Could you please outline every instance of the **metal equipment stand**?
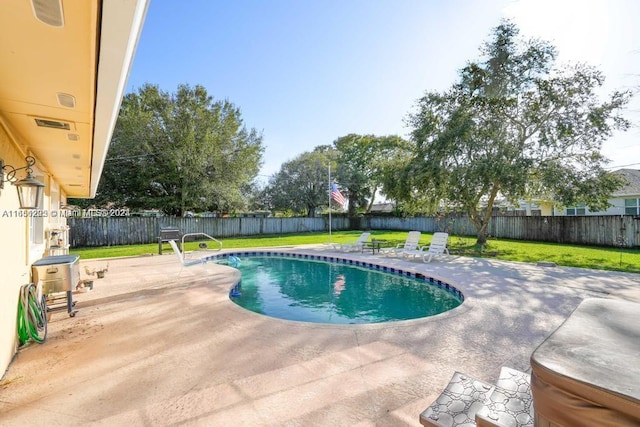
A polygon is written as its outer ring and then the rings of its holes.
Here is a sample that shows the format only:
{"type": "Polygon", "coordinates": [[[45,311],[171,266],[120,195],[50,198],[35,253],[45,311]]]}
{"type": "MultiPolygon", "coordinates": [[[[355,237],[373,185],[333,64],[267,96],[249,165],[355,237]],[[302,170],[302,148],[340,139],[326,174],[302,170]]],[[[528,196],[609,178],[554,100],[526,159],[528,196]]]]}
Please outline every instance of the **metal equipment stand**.
{"type": "Polygon", "coordinates": [[[58,293],[50,294],[46,295],[47,313],[66,309],[70,317],[74,317],[77,312],[74,308],[77,301],[73,301],[72,295],[72,291],[67,291],[64,293],[58,293]]]}
{"type": "Polygon", "coordinates": [[[42,293],[47,297],[47,312],[49,312],[66,308],[70,317],[74,317],[77,311],[73,309],[75,304],[72,298],[72,293],[80,279],[79,268],[79,255],[58,255],[56,256],[48,256],[37,261],[32,264],[32,270],[33,282],[42,287],[42,293]]]}

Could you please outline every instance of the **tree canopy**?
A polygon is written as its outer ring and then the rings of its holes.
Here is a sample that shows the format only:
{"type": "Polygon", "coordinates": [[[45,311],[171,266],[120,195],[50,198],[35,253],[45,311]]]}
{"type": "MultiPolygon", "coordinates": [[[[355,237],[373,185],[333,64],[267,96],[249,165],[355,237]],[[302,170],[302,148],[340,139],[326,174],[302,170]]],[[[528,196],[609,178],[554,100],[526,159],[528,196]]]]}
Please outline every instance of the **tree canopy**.
{"type": "Polygon", "coordinates": [[[606,208],[609,196],[621,183],[604,169],[608,161],[600,153],[601,145],[617,129],[625,130],[630,124],[619,114],[630,98],[630,92],[616,91],[601,102],[598,91],[604,81],[602,73],[585,63],[555,68],[556,50],[551,44],[540,40],[521,40],[516,25],[506,20],[493,30],[492,38],[481,48],[482,60],[468,63],[461,71],[459,81],[445,92],[427,92],[418,102],[417,110],[409,116],[412,140],[416,143],[416,154],[403,170],[400,197],[409,200],[412,191],[417,191],[439,203],[441,208],[461,209],[469,215],[478,232],[478,243],[484,243],[492,209],[498,195],[514,201],[527,197],[546,199],[564,205],[573,205],[581,201],[594,210],[606,208]]]}
{"type": "Polygon", "coordinates": [[[314,217],[316,213],[316,208],[327,205],[329,196],[328,167],[333,162],[334,150],[329,146],[320,146],[311,152],[305,152],[293,159],[282,164],[280,170],[270,180],[268,190],[271,207],[279,210],[305,214],[309,217],[314,217]]]}
{"type": "Polygon", "coordinates": [[[231,211],[245,206],[243,188],[254,179],[259,170],[263,152],[262,137],[255,129],[247,130],[243,123],[239,109],[228,101],[214,101],[203,86],[180,85],[174,95],[161,91],[158,86],[146,84],[136,93],[125,94],[114,131],[101,180],[94,203],[98,205],[112,205],[143,209],[159,209],[168,214],[181,215],[190,210],[231,211]]]}
{"type": "Polygon", "coordinates": [[[349,200],[348,212],[350,216],[356,215],[356,208],[364,208],[365,213],[369,211],[375,199],[377,191],[382,187],[386,170],[394,163],[392,159],[402,156],[403,151],[407,150],[409,143],[398,136],[382,136],[349,134],[335,140],[333,144],[337,151],[337,168],[335,174],[336,181],[346,190],[346,195],[349,200]]]}
{"type": "Polygon", "coordinates": [[[271,206],[275,209],[314,216],[317,208],[329,205],[328,169],[331,165],[332,174],[331,179],[336,182],[343,193],[349,200],[348,215],[353,216],[358,208],[367,212],[374,200],[376,192],[384,187],[385,178],[394,175],[392,169],[397,164],[392,160],[409,152],[410,143],[397,136],[384,136],[348,134],[335,140],[332,146],[328,145],[318,146],[311,152],[306,152],[283,164],[279,172],[272,177],[265,191],[271,206]]]}

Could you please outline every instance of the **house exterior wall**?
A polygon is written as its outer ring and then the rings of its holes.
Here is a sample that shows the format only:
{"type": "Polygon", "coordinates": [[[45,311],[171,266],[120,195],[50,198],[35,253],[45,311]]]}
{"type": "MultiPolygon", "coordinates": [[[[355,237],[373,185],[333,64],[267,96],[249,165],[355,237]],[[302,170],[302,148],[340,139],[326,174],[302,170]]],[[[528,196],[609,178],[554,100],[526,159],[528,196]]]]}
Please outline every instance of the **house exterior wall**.
{"type": "Polygon", "coordinates": [[[622,197],[618,197],[609,199],[610,206],[607,210],[594,212],[590,211],[588,207],[584,206],[579,206],[560,208],[555,208],[555,215],[560,216],[568,216],[572,215],[581,216],[610,215],[626,215],[625,199],[640,199],[640,194],[635,195],[630,195],[622,197]],[[578,208],[578,211],[573,211],[578,208]]]}
{"type": "Polygon", "coordinates": [[[554,214],[558,216],[586,216],[619,215],[640,215],[640,170],[636,169],[620,169],[611,173],[620,177],[625,181],[624,185],[611,195],[613,196],[608,200],[610,205],[605,211],[591,211],[584,204],[580,206],[571,206],[554,208],[554,214]]]}
{"type": "MultiPolygon", "coordinates": [[[[42,214],[36,218],[27,218],[24,211],[20,211],[16,188],[10,183],[5,181],[4,189],[0,190],[0,267],[0,377],[2,377],[18,348],[19,342],[17,334],[17,312],[20,287],[31,281],[31,264],[45,255],[45,231],[52,219],[48,214],[60,208],[60,200],[64,200],[64,196],[54,181],[35,167],[33,171],[37,179],[46,184],[42,214]]],[[[2,126],[0,126],[0,158],[7,164],[20,168],[25,165],[24,157],[11,140],[2,126]]],[[[65,218],[55,218],[59,224],[66,224],[65,218]]],[[[18,177],[22,178],[24,171],[18,171],[18,177]]]]}
{"type": "Polygon", "coordinates": [[[540,202],[539,204],[541,212],[541,216],[552,216],[554,213],[554,207],[552,202],[540,202]]]}
{"type": "MultiPolygon", "coordinates": [[[[18,346],[17,332],[17,308],[20,285],[29,281],[28,251],[28,234],[27,220],[23,218],[16,218],[13,213],[18,212],[19,204],[16,190],[11,184],[4,182],[4,189],[0,190],[0,235],[3,242],[0,246],[0,258],[2,267],[0,275],[1,280],[0,285],[0,372],[4,373],[18,346]]],[[[24,159],[14,147],[4,129],[0,126],[0,156],[6,164],[14,165],[24,163],[24,159]]]]}

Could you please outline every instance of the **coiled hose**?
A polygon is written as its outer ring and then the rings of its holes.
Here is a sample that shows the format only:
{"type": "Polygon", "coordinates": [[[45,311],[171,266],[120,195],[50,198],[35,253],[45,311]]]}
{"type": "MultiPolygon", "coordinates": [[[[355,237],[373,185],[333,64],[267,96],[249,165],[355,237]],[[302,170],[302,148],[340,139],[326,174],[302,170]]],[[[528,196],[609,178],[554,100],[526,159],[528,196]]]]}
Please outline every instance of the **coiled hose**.
{"type": "Polygon", "coordinates": [[[18,333],[21,346],[26,343],[30,338],[39,343],[43,343],[46,339],[47,335],[47,319],[46,296],[42,295],[39,299],[36,286],[32,283],[21,286],[18,310],[18,333]]]}

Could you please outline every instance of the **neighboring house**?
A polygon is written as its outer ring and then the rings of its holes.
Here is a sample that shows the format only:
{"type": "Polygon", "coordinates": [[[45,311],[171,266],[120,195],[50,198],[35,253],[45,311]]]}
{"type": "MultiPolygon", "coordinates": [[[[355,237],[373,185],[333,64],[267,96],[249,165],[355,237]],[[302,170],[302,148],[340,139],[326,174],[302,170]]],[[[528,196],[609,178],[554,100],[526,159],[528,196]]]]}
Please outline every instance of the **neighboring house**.
{"type": "Polygon", "coordinates": [[[370,210],[369,213],[374,214],[388,213],[392,213],[394,210],[394,204],[390,202],[386,202],[384,203],[377,203],[372,205],[370,210]]]}
{"type": "Polygon", "coordinates": [[[163,212],[159,210],[155,209],[148,209],[146,210],[142,210],[132,211],[130,212],[130,216],[135,217],[160,217],[164,216],[163,212]]]}
{"type": "MultiPolygon", "coordinates": [[[[553,215],[553,203],[546,200],[538,199],[532,199],[528,201],[524,200],[520,200],[517,206],[514,205],[505,198],[501,197],[497,197],[494,202],[493,209],[493,215],[498,216],[549,216],[553,215]]],[[[482,198],[481,203],[483,208],[486,208],[486,198],[482,198]]]]}
{"type": "Polygon", "coordinates": [[[208,213],[203,213],[199,216],[206,217],[233,218],[267,218],[272,216],[271,211],[264,211],[260,211],[244,212],[220,213],[208,213]]]}
{"type": "Polygon", "coordinates": [[[72,1],[50,0],[1,0],[0,5],[0,129],[0,159],[5,166],[1,172],[4,188],[0,189],[0,234],[4,238],[0,250],[0,376],[4,373],[18,347],[16,320],[20,286],[31,281],[31,264],[46,255],[46,244],[54,237],[59,241],[65,237],[67,197],[91,198],[95,195],[125,87],[127,78],[148,6],[148,0],[78,0],[72,1]],[[26,177],[25,169],[19,170],[12,176],[12,168],[24,168],[27,155],[35,158],[32,174],[45,187],[40,209],[21,210],[16,188],[10,181],[26,177]]]}
{"type": "Polygon", "coordinates": [[[267,218],[272,216],[270,211],[264,211],[260,210],[262,211],[244,212],[236,214],[235,215],[236,217],[247,218],[267,218]]]}
{"type": "Polygon", "coordinates": [[[611,207],[604,211],[592,212],[583,204],[561,208],[554,208],[554,214],[560,216],[584,216],[607,215],[640,215],[640,170],[632,169],[622,169],[612,172],[615,174],[621,175],[628,183],[615,192],[609,200],[611,207]]]}

